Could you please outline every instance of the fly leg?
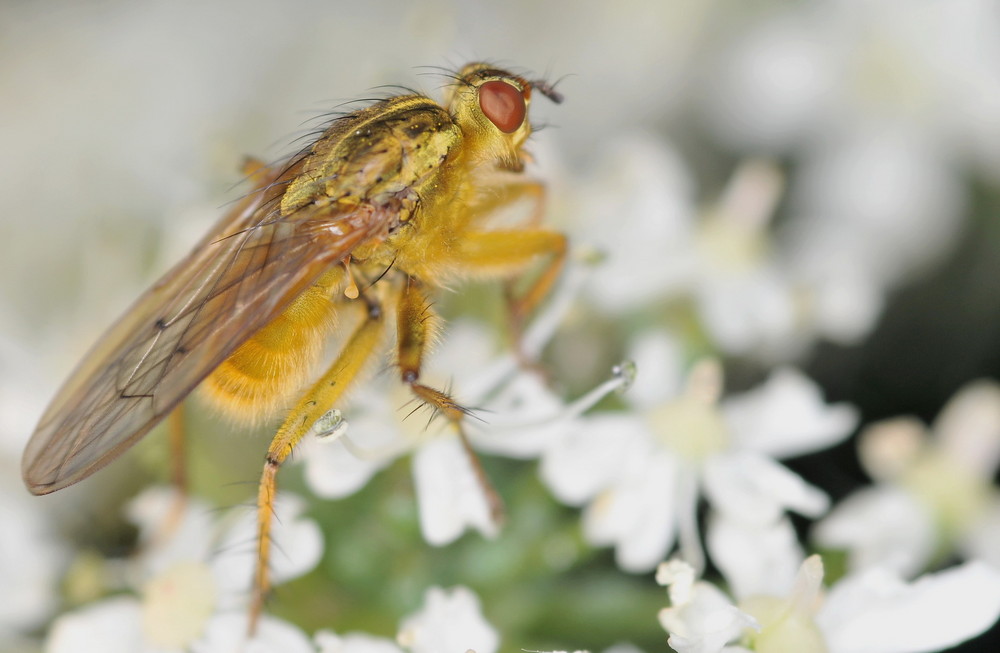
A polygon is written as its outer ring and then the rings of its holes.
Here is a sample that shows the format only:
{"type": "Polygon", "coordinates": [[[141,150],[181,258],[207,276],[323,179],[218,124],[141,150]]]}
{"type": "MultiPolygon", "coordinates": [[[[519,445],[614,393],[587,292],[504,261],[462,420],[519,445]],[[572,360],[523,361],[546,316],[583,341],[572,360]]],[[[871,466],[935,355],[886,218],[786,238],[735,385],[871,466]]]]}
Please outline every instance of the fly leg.
{"type": "Polygon", "coordinates": [[[171,465],[171,483],[175,490],[175,496],[166,518],[159,531],[159,536],[166,540],[172,534],[179,524],[187,504],[189,488],[187,469],[187,442],[183,403],[177,406],[170,414],[167,421],[169,437],[171,465]]]}
{"type": "Polygon", "coordinates": [[[509,307],[511,332],[518,347],[525,320],[547,296],[558,278],[566,258],[567,244],[564,234],[538,227],[545,212],[545,186],[536,180],[526,179],[519,175],[498,174],[496,178],[487,181],[487,191],[472,209],[468,223],[469,229],[460,240],[457,262],[472,276],[505,276],[509,278],[506,290],[509,307]],[[491,220],[513,205],[523,203],[528,205],[527,215],[507,228],[491,227],[491,220]],[[549,258],[531,282],[519,293],[515,290],[524,272],[541,257],[549,258]]]}
{"type": "Polygon", "coordinates": [[[141,544],[140,551],[155,549],[173,536],[180,523],[188,503],[188,482],[186,462],[186,439],[183,404],[179,404],[168,416],[167,421],[171,475],[170,481],[174,491],[173,496],[164,516],[148,539],[141,544]]]}
{"type": "Polygon", "coordinates": [[[485,189],[482,196],[471,209],[469,225],[486,225],[497,212],[519,202],[531,205],[525,217],[516,221],[519,227],[536,227],[540,224],[545,213],[545,204],[546,186],[539,181],[516,174],[500,174],[495,178],[482,180],[485,189]]]}
{"type": "Polygon", "coordinates": [[[491,517],[496,524],[503,520],[504,508],[499,495],[488,478],[470,444],[462,427],[463,421],[470,411],[460,405],[448,394],[419,382],[424,354],[434,334],[437,318],[420,282],[408,276],[399,301],[397,311],[398,364],[402,382],[407,384],[417,399],[445,418],[458,432],[463,448],[468,455],[488,503],[491,517]]]}
{"type": "Polygon", "coordinates": [[[271,586],[269,565],[272,519],[277,486],[275,477],[280,467],[300,441],[309,433],[313,426],[343,395],[346,389],[370,360],[384,332],[381,307],[373,302],[368,302],[366,316],[351,336],[332,365],[298,402],[278,430],[268,449],[258,492],[257,508],[258,516],[258,556],[249,615],[249,630],[252,635],[271,586]]]}
{"type": "Polygon", "coordinates": [[[550,293],[564,266],[568,249],[566,237],[562,233],[540,228],[466,232],[458,244],[455,256],[459,264],[473,277],[517,277],[521,275],[540,259],[546,259],[536,276],[527,283],[527,287],[518,294],[509,286],[508,293],[510,328],[515,341],[515,347],[523,363],[529,366],[533,363],[520,350],[521,336],[526,320],[550,293]]]}
{"type": "Polygon", "coordinates": [[[171,466],[171,482],[180,495],[185,496],[188,491],[188,481],[186,461],[186,442],[183,404],[179,404],[170,414],[168,418],[168,427],[170,444],[171,466]]]}

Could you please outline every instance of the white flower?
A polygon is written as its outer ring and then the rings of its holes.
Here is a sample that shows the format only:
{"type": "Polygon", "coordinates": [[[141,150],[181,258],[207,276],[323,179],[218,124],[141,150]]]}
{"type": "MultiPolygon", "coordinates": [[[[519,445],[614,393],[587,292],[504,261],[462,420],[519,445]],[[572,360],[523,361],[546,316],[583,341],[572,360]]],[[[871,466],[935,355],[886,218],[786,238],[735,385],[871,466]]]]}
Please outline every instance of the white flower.
{"type": "Polygon", "coordinates": [[[683,556],[699,568],[703,562],[696,514],[698,498],[702,492],[716,511],[744,522],[774,523],[788,509],[812,516],[820,515],[827,507],[827,497],[774,459],[824,448],[848,436],[858,419],[854,408],[844,405],[826,406],[814,384],[794,370],[779,370],[759,389],[721,403],[722,369],[716,361],[703,361],[692,366],[681,390],[679,350],[665,335],[652,335],[639,342],[634,351],[639,373],[633,390],[625,396],[633,405],[632,413],[604,413],[586,417],[547,451],[542,460],[542,476],[557,498],[572,505],[586,504],[583,533],[596,545],[615,545],[617,563],[629,572],[652,570],[678,539],[683,556]]]}
{"type": "Polygon", "coordinates": [[[871,653],[891,651],[902,653],[946,649],[981,633],[995,623],[1000,615],[1000,575],[986,564],[973,561],[948,570],[926,575],[909,584],[887,569],[872,569],[843,579],[832,587],[816,615],[816,621],[827,640],[831,653],[871,653]]]}
{"type": "Polygon", "coordinates": [[[392,639],[354,632],[341,635],[329,630],[324,630],[316,633],[314,638],[318,648],[318,653],[403,653],[403,649],[392,639]]]}
{"type": "Polygon", "coordinates": [[[711,518],[706,544],[713,563],[725,578],[732,594],[738,597],[749,596],[755,594],[780,595],[793,585],[804,555],[796,532],[787,516],[774,523],[762,526],[732,519],[715,513],[711,518]]]}
{"type": "Polygon", "coordinates": [[[65,572],[69,556],[68,548],[59,536],[56,517],[51,511],[51,504],[27,494],[21,481],[20,458],[25,442],[44,406],[46,389],[41,379],[39,358],[22,343],[6,334],[16,329],[7,321],[15,315],[5,314],[0,317],[0,523],[5,525],[0,531],[0,586],[11,599],[0,604],[0,650],[18,650],[22,639],[43,624],[57,608],[59,585],[65,572]]]}
{"type": "Polygon", "coordinates": [[[605,165],[593,174],[593,179],[580,182],[581,199],[572,227],[579,230],[579,238],[597,248],[604,255],[599,272],[587,283],[586,292],[601,306],[615,313],[640,307],[683,290],[690,282],[696,264],[689,248],[696,227],[695,182],[686,164],[672,148],[659,144],[651,135],[637,135],[616,141],[613,149],[599,158],[605,165]]]}
{"type": "Polygon", "coordinates": [[[471,650],[480,653],[495,653],[499,645],[499,635],[483,616],[478,598],[472,591],[464,587],[455,587],[448,590],[433,586],[425,592],[424,603],[421,609],[403,620],[395,641],[362,633],[349,633],[341,636],[329,630],[317,632],[315,639],[320,653],[429,653],[466,653],[471,650]]]}
{"type": "Polygon", "coordinates": [[[996,146],[1000,141],[1000,24],[995,6],[984,0],[892,0],[874,5],[852,1],[824,0],[812,3],[792,3],[759,13],[754,23],[724,46],[720,67],[710,78],[705,111],[714,133],[739,151],[780,152],[804,162],[791,184],[790,218],[782,235],[794,277],[806,281],[817,331],[840,342],[856,342],[870,330],[881,311],[884,292],[947,255],[960,231],[967,192],[957,173],[956,162],[985,162],[988,175],[1000,174],[996,146]]]}
{"type": "Polygon", "coordinates": [[[814,528],[814,538],[821,546],[848,549],[852,568],[862,568],[877,564],[886,565],[910,576],[927,567],[935,558],[949,555],[956,550],[966,556],[980,558],[1000,567],[1000,492],[991,481],[1000,461],[1000,385],[988,380],[967,385],[945,406],[931,430],[913,418],[897,418],[873,424],[862,432],[859,441],[862,464],[877,483],[850,495],[814,528]]]}
{"type": "Polygon", "coordinates": [[[1000,615],[1000,574],[982,563],[972,562],[907,584],[886,570],[876,569],[841,580],[825,593],[822,586],[823,565],[819,555],[804,560],[793,582],[780,593],[759,593],[742,596],[736,605],[719,590],[702,581],[696,582],[693,568],[678,560],[662,564],[657,579],[670,588],[671,607],[660,612],[661,625],[671,634],[668,643],[680,653],[714,653],[720,651],[757,651],[769,653],[917,653],[951,647],[988,629],[1000,615]]]}
{"type": "Polygon", "coordinates": [[[600,270],[587,287],[596,305],[613,312],[648,307],[651,303],[691,297],[706,331],[718,347],[727,352],[786,356],[795,351],[800,337],[800,307],[796,304],[797,282],[784,272],[770,240],[769,224],[783,189],[783,177],[775,165],[762,161],[748,161],[737,169],[716,203],[703,210],[696,208],[694,180],[674,150],[647,137],[628,138],[607,155],[607,169],[581,189],[581,237],[605,254],[600,270]]]}
{"type": "Polygon", "coordinates": [[[26,442],[45,406],[46,394],[52,390],[46,387],[37,356],[22,342],[9,336],[8,331],[13,331],[13,325],[8,324],[9,316],[0,316],[0,464],[9,464],[12,478],[18,476],[14,472],[26,442]]]}
{"type": "MultiPolygon", "coordinates": [[[[486,484],[474,458],[454,426],[443,419],[431,419],[432,413],[414,400],[408,388],[388,373],[368,384],[350,410],[350,427],[338,428],[337,438],[308,438],[300,448],[308,484],[318,495],[331,498],[346,496],[361,488],[373,474],[399,456],[411,453],[422,534],[431,545],[450,544],[471,527],[489,538],[498,534],[498,499],[486,484]]],[[[468,443],[482,451],[520,458],[536,458],[554,437],[571,427],[571,419],[627,380],[620,376],[567,406],[533,372],[522,369],[513,353],[496,353],[490,330],[467,322],[457,322],[448,326],[448,333],[421,373],[421,382],[439,388],[454,387],[455,401],[473,411],[462,425],[468,443]],[[436,372],[443,369],[453,374],[450,380],[436,372]]],[[[525,355],[536,356],[555,331],[579,284],[579,273],[571,270],[544,310],[537,316],[525,333],[522,344],[525,355]]]]}
{"type": "Polygon", "coordinates": [[[760,626],[754,618],[736,608],[723,593],[712,585],[703,581],[695,581],[696,573],[692,567],[678,560],[660,564],[656,574],[657,582],[668,587],[671,606],[660,611],[659,620],[663,628],[670,634],[667,644],[680,653],[709,653],[722,650],[725,644],[736,639],[748,628],[759,630],[760,626]]]}
{"type": "MultiPolygon", "coordinates": [[[[948,219],[956,207],[954,191],[909,153],[893,148],[889,140],[862,139],[871,170],[847,178],[856,156],[838,158],[844,165],[806,175],[794,198],[797,206],[791,226],[775,231],[771,223],[785,187],[784,173],[774,164],[764,159],[748,160],[739,165],[715,201],[704,207],[697,206],[695,183],[684,163],[672,148],[645,135],[617,140],[601,169],[579,185],[579,238],[603,254],[599,271],[586,288],[596,306],[615,313],[689,299],[712,343],[724,352],[788,361],[819,335],[852,342],[869,331],[882,309],[884,287],[902,272],[892,261],[913,259],[947,241],[948,219]],[[887,206],[880,192],[909,184],[919,188],[887,206]],[[895,217],[927,216],[916,235],[895,217]],[[869,196],[852,191],[857,182],[880,176],[869,196]],[[821,183],[822,203],[813,199],[811,178],[821,183]],[[899,244],[890,254],[880,251],[889,237],[899,244]],[[827,179],[848,179],[842,184],[828,183],[827,179]]],[[[845,144],[837,141],[838,152],[851,152],[845,144]]]]}
{"type": "Polygon", "coordinates": [[[478,599],[472,591],[463,587],[456,587],[449,590],[433,587],[425,593],[425,604],[419,611],[403,620],[397,638],[399,643],[413,653],[464,653],[470,649],[480,653],[495,653],[499,645],[499,634],[483,617],[478,599]]]}
{"type": "Polygon", "coordinates": [[[16,467],[0,457],[0,523],[5,525],[0,531],[0,585],[9,597],[0,607],[0,649],[5,649],[7,643],[41,625],[57,606],[57,590],[65,569],[67,554],[65,545],[58,539],[56,529],[50,515],[36,503],[37,499],[28,495],[20,484],[16,467]]]}
{"type": "Polygon", "coordinates": [[[941,261],[948,254],[961,231],[965,201],[962,183],[948,161],[935,158],[922,143],[910,141],[896,133],[864,132],[834,139],[815,148],[792,181],[789,205],[792,217],[779,235],[791,274],[807,285],[818,332],[845,344],[858,341],[869,332],[882,310],[885,292],[941,261]]]}
{"type": "Polygon", "coordinates": [[[61,616],[53,625],[48,636],[45,650],[50,653],[62,652],[95,653],[314,653],[314,649],[308,638],[293,625],[268,615],[263,615],[258,622],[255,637],[247,638],[247,617],[245,612],[218,613],[205,622],[197,638],[186,642],[151,640],[141,627],[147,624],[141,604],[131,597],[114,597],[61,616]]]}
{"type": "MultiPolygon", "coordinates": [[[[191,496],[180,503],[174,490],[151,487],[129,504],[127,513],[140,529],[141,554],[123,566],[124,578],[107,580],[113,588],[121,583],[136,594],[99,601],[56,618],[47,637],[46,650],[51,653],[66,651],[192,651],[196,653],[224,651],[313,651],[308,639],[293,626],[266,615],[260,618],[254,638],[247,639],[247,600],[256,561],[256,515],[246,510],[232,511],[217,521],[212,518],[209,508],[191,496]]],[[[273,533],[272,579],[276,585],[308,571],[317,564],[322,552],[322,539],[317,524],[301,516],[303,505],[296,496],[283,494],[276,500],[273,533]]]]}
{"type": "MultiPolygon", "coordinates": [[[[727,45],[718,74],[713,76],[707,107],[711,122],[727,140],[742,147],[786,150],[865,131],[894,130],[938,148],[937,156],[946,159],[962,153],[974,159],[988,153],[989,146],[1000,141],[1000,120],[994,110],[1000,101],[1000,32],[995,5],[981,0],[958,0],[942,3],[931,0],[890,0],[874,6],[863,2],[828,0],[804,5],[789,5],[759,14],[762,18],[727,45]]],[[[995,149],[985,160],[995,162],[995,149]]]]}

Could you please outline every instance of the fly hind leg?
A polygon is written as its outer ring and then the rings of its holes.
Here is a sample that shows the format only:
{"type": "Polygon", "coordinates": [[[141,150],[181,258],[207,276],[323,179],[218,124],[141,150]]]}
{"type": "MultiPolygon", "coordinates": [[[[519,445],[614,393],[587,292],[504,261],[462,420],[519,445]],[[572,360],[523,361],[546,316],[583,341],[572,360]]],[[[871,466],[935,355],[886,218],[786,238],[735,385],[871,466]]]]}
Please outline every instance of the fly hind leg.
{"type": "Polygon", "coordinates": [[[313,426],[343,395],[345,390],[363,369],[376,349],[384,330],[380,305],[369,303],[366,317],[353,333],[332,365],[298,402],[284,421],[269,446],[258,490],[258,555],[250,613],[250,631],[252,635],[271,585],[269,562],[271,543],[271,530],[275,498],[277,489],[276,478],[279,468],[290,455],[297,444],[309,433],[313,426]]]}

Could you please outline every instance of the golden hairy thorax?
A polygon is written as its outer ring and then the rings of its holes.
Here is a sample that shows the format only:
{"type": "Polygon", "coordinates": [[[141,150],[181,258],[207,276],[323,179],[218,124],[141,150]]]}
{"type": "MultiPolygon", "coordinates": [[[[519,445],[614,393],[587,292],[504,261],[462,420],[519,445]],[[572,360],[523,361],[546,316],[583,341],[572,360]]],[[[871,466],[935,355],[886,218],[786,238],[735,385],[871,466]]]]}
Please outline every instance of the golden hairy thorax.
{"type": "Polygon", "coordinates": [[[348,213],[367,206],[392,213],[384,232],[357,245],[346,260],[300,296],[279,317],[252,336],[206,379],[200,390],[211,403],[239,422],[268,417],[287,405],[310,378],[337,317],[352,301],[345,293],[352,283],[346,269],[370,281],[392,268],[384,285],[391,285],[399,272],[434,287],[462,274],[462,264],[452,253],[466,230],[477,228],[484,183],[500,169],[518,170],[523,166],[519,149],[531,130],[526,120],[516,133],[493,138],[483,134],[497,129],[481,124],[480,114],[467,104],[476,100],[459,88],[451,90],[447,109],[426,97],[413,95],[391,98],[338,120],[293,167],[296,176],[280,199],[281,213],[288,216],[307,206],[328,206],[348,213]]]}

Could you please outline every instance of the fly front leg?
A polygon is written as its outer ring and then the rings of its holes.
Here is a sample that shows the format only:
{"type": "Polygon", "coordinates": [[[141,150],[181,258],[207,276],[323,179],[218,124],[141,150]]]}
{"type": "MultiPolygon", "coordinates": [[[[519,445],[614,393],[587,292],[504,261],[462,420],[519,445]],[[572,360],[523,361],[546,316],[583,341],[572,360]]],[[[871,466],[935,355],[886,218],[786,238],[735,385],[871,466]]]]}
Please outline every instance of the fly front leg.
{"type": "Polygon", "coordinates": [[[520,350],[521,334],[526,320],[548,295],[556,282],[564,265],[567,252],[567,242],[564,234],[539,227],[545,208],[545,186],[536,180],[506,173],[497,173],[496,177],[484,180],[486,189],[472,211],[467,229],[458,240],[453,256],[457,265],[470,277],[505,277],[509,279],[506,290],[509,309],[510,327],[515,347],[524,362],[530,365],[520,350]],[[530,206],[526,218],[512,221],[508,226],[501,221],[506,215],[505,210],[522,201],[530,206]],[[516,290],[521,280],[520,276],[542,257],[548,260],[527,287],[516,290]]]}
{"type": "Polygon", "coordinates": [[[550,293],[564,266],[568,249],[566,237],[561,233],[543,229],[509,230],[464,233],[454,255],[457,263],[471,276],[488,277],[517,277],[540,259],[547,258],[542,268],[524,290],[516,293],[510,288],[508,294],[511,328],[515,345],[520,355],[520,337],[526,320],[550,293]]]}
{"type": "Polygon", "coordinates": [[[506,209],[520,202],[530,204],[526,216],[516,221],[519,226],[528,227],[536,227],[544,217],[546,188],[543,183],[518,174],[498,173],[498,178],[483,180],[484,190],[472,209],[469,224],[484,227],[490,223],[490,218],[497,215],[499,211],[506,209]]]}
{"type": "Polygon", "coordinates": [[[333,364],[299,401],[289,414],[273,439],[268,450],[258,492],[258,555],[250,613],[249,628],[252,635],[270,587],[269,564],[272,518],[276,491],[276,476],[279,468],[292,452],[294,448],[310,431],[315,423],[343,397],[344,392],[369,361],[382,338],[384,327],[381,306],[369,302],[364,320],[356,329],[333,364]]]}
{"type": "Polygon", "coordinates": [[[417,399],[445,418],[455,429],[469,458],[487,500],[493,522],[500,523],[503,519],[504,509],[502,501],[483,469],[478,458],[471,447],[462,426],[463,421],[470,411],[460,405],[448,394],[419,382],[423,358],[437,327],[437,317],[420,282],[408,276],[399,301],[397,312],[397,357],[402,381],[407,384],[417,399]]]}

